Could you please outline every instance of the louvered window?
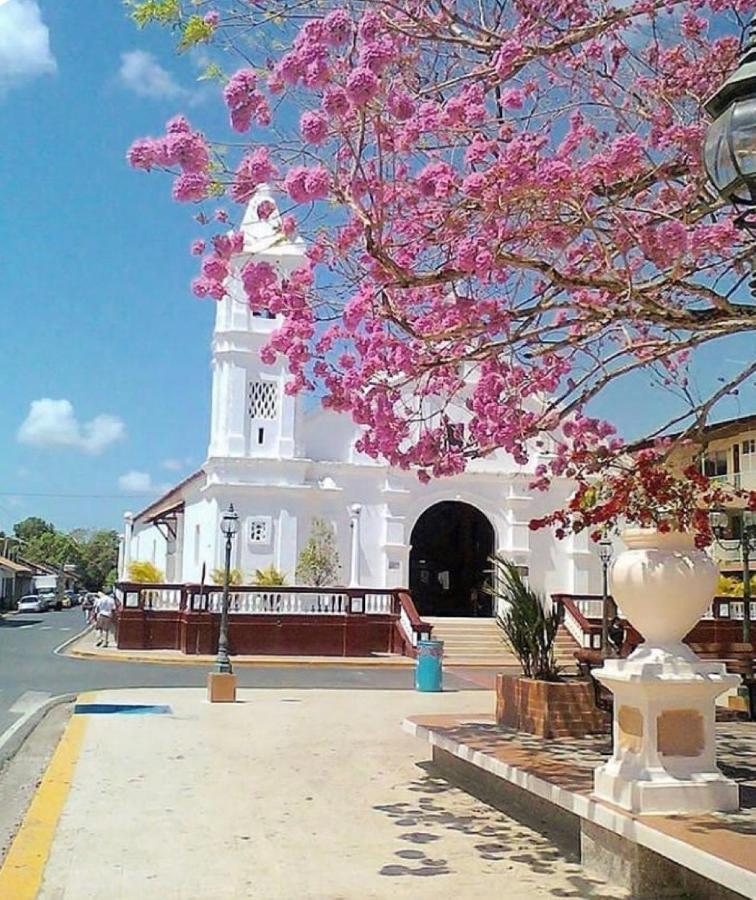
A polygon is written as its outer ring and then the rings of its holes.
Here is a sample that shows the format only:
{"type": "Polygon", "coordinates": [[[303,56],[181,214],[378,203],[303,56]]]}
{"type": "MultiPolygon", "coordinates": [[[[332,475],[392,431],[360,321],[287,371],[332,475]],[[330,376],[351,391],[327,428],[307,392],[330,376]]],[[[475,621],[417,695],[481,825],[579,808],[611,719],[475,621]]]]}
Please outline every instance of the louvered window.
{"type": "Polygon", "coordinates": [[[275,419],[277,411],[277,386],[275,382],[265,381],[255,381],[249,383],[248,394],[248,408],[249,416],[253,419],[275,419]]]}

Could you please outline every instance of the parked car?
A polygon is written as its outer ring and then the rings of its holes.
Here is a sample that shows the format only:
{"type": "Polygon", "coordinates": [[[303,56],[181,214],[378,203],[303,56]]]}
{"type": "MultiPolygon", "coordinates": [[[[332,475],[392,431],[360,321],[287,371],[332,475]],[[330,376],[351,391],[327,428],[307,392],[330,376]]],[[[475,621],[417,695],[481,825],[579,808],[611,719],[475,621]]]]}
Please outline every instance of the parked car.
{"type": "Polygon", "coordinates": [[[75,591],[71,590],[66,590],[62,598],[62,608],[71,608],[79,603],[79,596],[75,591]]]}
{"type": "Polygon", "coordinates": [[[44,597],[40,595],[27,595],[21,597],[18,602],[17,607],[18,612],[34,612],[39,613],[48,611],[48,606],[44,597]]]}
{"type": "Polygon", "coordinates": [[[50,591],[39,594],[46,604],[46,611],[51,609],[60,610],[62,607],[62,600],[55,592],[50,591]]]}

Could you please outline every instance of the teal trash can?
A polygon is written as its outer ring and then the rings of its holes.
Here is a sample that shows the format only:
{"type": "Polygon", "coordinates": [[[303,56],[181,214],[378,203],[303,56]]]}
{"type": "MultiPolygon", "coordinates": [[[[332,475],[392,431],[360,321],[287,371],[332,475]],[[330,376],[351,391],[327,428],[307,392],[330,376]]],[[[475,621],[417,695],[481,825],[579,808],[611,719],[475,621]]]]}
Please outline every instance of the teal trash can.
{"type": "Polygon", "coordinates": [[[417,655],[415,675],[415,687],[417,691],[426,692],[438,692],[443,690],[442,677],[443,641],[435,640],[420,640],[417,645],[417,655]]]}

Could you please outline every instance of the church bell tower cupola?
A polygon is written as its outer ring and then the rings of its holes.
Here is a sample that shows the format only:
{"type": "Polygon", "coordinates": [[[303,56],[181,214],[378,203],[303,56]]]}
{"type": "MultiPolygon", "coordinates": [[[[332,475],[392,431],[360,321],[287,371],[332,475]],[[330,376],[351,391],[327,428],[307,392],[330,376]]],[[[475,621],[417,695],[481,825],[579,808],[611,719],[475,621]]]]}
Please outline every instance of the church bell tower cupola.
{"type": "Polygon", "coordinates": [[[281,318],[251,312],[238,274],[248,261],[268,262],[284,276],[301,266],[305,256],[305,244],[301,238],[288,239],[282,234],[281,217],[268,186],[261,186],[249,203],[241,227],[244,237],[244,250],[231,260],[231,273],[227,282],[227,296],[218,303],[212,347],[212,407],[209,457],[237,457],[293,458],[296,454],[298,407],[297,398],[287,395],[284,390],[288,378],[285,359],[278,359],[271,366],[260,361],[260,351],[282,322],[281,318]],[[274,212],[264,221],[257,214],[257,207],[266,200],[274,204],[274,212]]]}

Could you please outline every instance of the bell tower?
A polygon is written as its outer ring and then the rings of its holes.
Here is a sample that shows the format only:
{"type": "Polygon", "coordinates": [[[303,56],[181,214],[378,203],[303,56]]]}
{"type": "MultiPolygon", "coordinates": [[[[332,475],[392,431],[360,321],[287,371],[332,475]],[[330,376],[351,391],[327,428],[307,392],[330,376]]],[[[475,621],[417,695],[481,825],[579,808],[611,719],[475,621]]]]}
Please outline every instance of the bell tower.
{"type": "Polygon", "coordinates": [[[232,258],[227,297],[218,302],[212,347],[212,407],[210,442],[208,452],[210,458],[248,458],[289,459],[296,456],[298,407],[297,398],[286,394],[284,388],[288,377],[284,359],[279,359],[271,366],[260,361],[260,351],[282,322],[282,318],[252,313],[248,305],[238,273],[249,260],[268,262],[283,275],[289,274],[303,263],[306,246],[301,238],[288,239],[282,233],[280,212],[276,209],[265,221],[257,216],[257,207],[265,200],[275,203],[268,186],[261,186],[250,201],[241,226],[244,237],[244,251],[232,258]]]}

